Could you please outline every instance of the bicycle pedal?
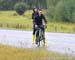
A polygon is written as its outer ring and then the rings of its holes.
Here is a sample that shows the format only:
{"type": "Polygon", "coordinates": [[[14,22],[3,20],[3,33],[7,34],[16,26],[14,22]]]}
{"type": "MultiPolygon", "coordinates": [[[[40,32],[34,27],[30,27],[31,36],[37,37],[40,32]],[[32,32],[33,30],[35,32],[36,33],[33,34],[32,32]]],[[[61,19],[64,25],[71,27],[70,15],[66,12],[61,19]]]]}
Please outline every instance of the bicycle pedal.
{"type": "Polygon", "coordinates": [[[43,37],[41,37],[40,40],[41,42],[43,39],[43,37]]]}

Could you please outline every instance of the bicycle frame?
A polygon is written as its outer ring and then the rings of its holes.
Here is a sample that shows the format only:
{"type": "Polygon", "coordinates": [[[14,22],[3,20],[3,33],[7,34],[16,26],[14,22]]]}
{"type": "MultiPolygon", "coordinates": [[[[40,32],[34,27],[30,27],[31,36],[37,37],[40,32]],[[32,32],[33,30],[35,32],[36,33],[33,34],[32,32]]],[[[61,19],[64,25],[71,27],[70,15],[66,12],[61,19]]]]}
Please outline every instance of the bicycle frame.
{"type": "Polygon", "coordinates": [[[40,46],[40,42],[42,37],[42,29],[41,28],[37,28],[36,31],[36,43],[39,47],[40,46]]]}

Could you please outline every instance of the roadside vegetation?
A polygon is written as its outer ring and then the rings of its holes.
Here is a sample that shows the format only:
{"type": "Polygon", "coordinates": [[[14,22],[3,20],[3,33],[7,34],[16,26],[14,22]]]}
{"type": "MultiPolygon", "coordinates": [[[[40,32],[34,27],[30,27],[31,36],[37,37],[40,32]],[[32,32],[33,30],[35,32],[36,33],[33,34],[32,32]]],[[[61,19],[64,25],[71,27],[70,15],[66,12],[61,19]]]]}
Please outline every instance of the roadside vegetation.
{"type": "MultiPolygon", "coordinates": [[[[21,16],[16,13],[15,11],[0,11],[0,28],[7,29],[17,29],[26,30],[30,30],[30,32],[33,28],[31,27],[33,26],[32,23],[33,25],[31,17],[32,12],[33,11],[29,10],[27,11],[26,11],[24,15],[21,16]]],[[[60,32],[71,33],[75,33],[75,24],[74,23],[62,22],[53,22],[49,21],[49,19],[47,19],[48,21],[48,23],[46,31],[49,32],[60,32]]]]}
{"type": "Polygon", "coordinates": [[[44,48],[40,48],[36,50],[34,49],[24,49],[16,48],[8,46],[0,45],[0,60],[75,60],[75,57],[72,57],[60,54],[53,53],[47,52],[44,48]]]}
{"type": "Polygon", "coordinates": [[[47,11],[48,9],[47,13],[47,16],[51,19],[49,21],[63,22],[74,23],[75,23],[75,0],[47,0],[48,4],[47,2],[48,6],[47,4],[48,8],[47,11]]]}

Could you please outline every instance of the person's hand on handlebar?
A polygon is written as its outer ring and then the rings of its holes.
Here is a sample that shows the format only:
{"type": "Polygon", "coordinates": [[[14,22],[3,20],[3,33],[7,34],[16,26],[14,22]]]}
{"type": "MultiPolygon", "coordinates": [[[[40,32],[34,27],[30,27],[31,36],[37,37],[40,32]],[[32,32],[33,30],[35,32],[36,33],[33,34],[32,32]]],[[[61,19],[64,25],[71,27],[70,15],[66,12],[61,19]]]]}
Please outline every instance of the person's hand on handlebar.
{"type": "Polygon", "coordinates": [[[35,29],[36,28],[39,26],[35,25],[35,29]]]}
{"type": "Polygon", "coordinates": [[[47,24],[44,24],[44,27],[47,28],[47,24]]]}

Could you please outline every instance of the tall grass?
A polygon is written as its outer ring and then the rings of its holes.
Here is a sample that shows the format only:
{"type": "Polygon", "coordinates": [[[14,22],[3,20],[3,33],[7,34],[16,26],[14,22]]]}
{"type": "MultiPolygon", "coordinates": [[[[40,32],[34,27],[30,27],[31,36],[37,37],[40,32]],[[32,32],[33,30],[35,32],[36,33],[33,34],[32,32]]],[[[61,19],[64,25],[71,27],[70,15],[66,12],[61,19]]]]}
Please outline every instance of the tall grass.
{"type": "MultiPolygon", "coordinates": [[[[17,29],[28,30],[32,30],[33,22],[32,24],[31,14],[32,16],[32,11],[27,11],[23,16],[19,16],[18,13],[17,15],[15,11],[0,11],[0,28],[5,28],[12,29],[10,28],[17,29]]],[[[47,28],[46,31],[51,32],[62,32],[71,33],[75,33],[75,24],[73,23],[66,23],[52,22],[48,22],[47,28]]],[[[49,21],[49,20],[48,19],[48,21],[49,21]]]]}
{"type": "Polygon", "coordinates": [[[38,49],[34,50],[36,49],[31,50],[29,49],[20,49],[8,46],[6,46],[0,45],[0,60],[75,60],[75,57],[71,57],[60,54],[52,53],[47,51],[42,48],[43,49],[38,49]]]}

